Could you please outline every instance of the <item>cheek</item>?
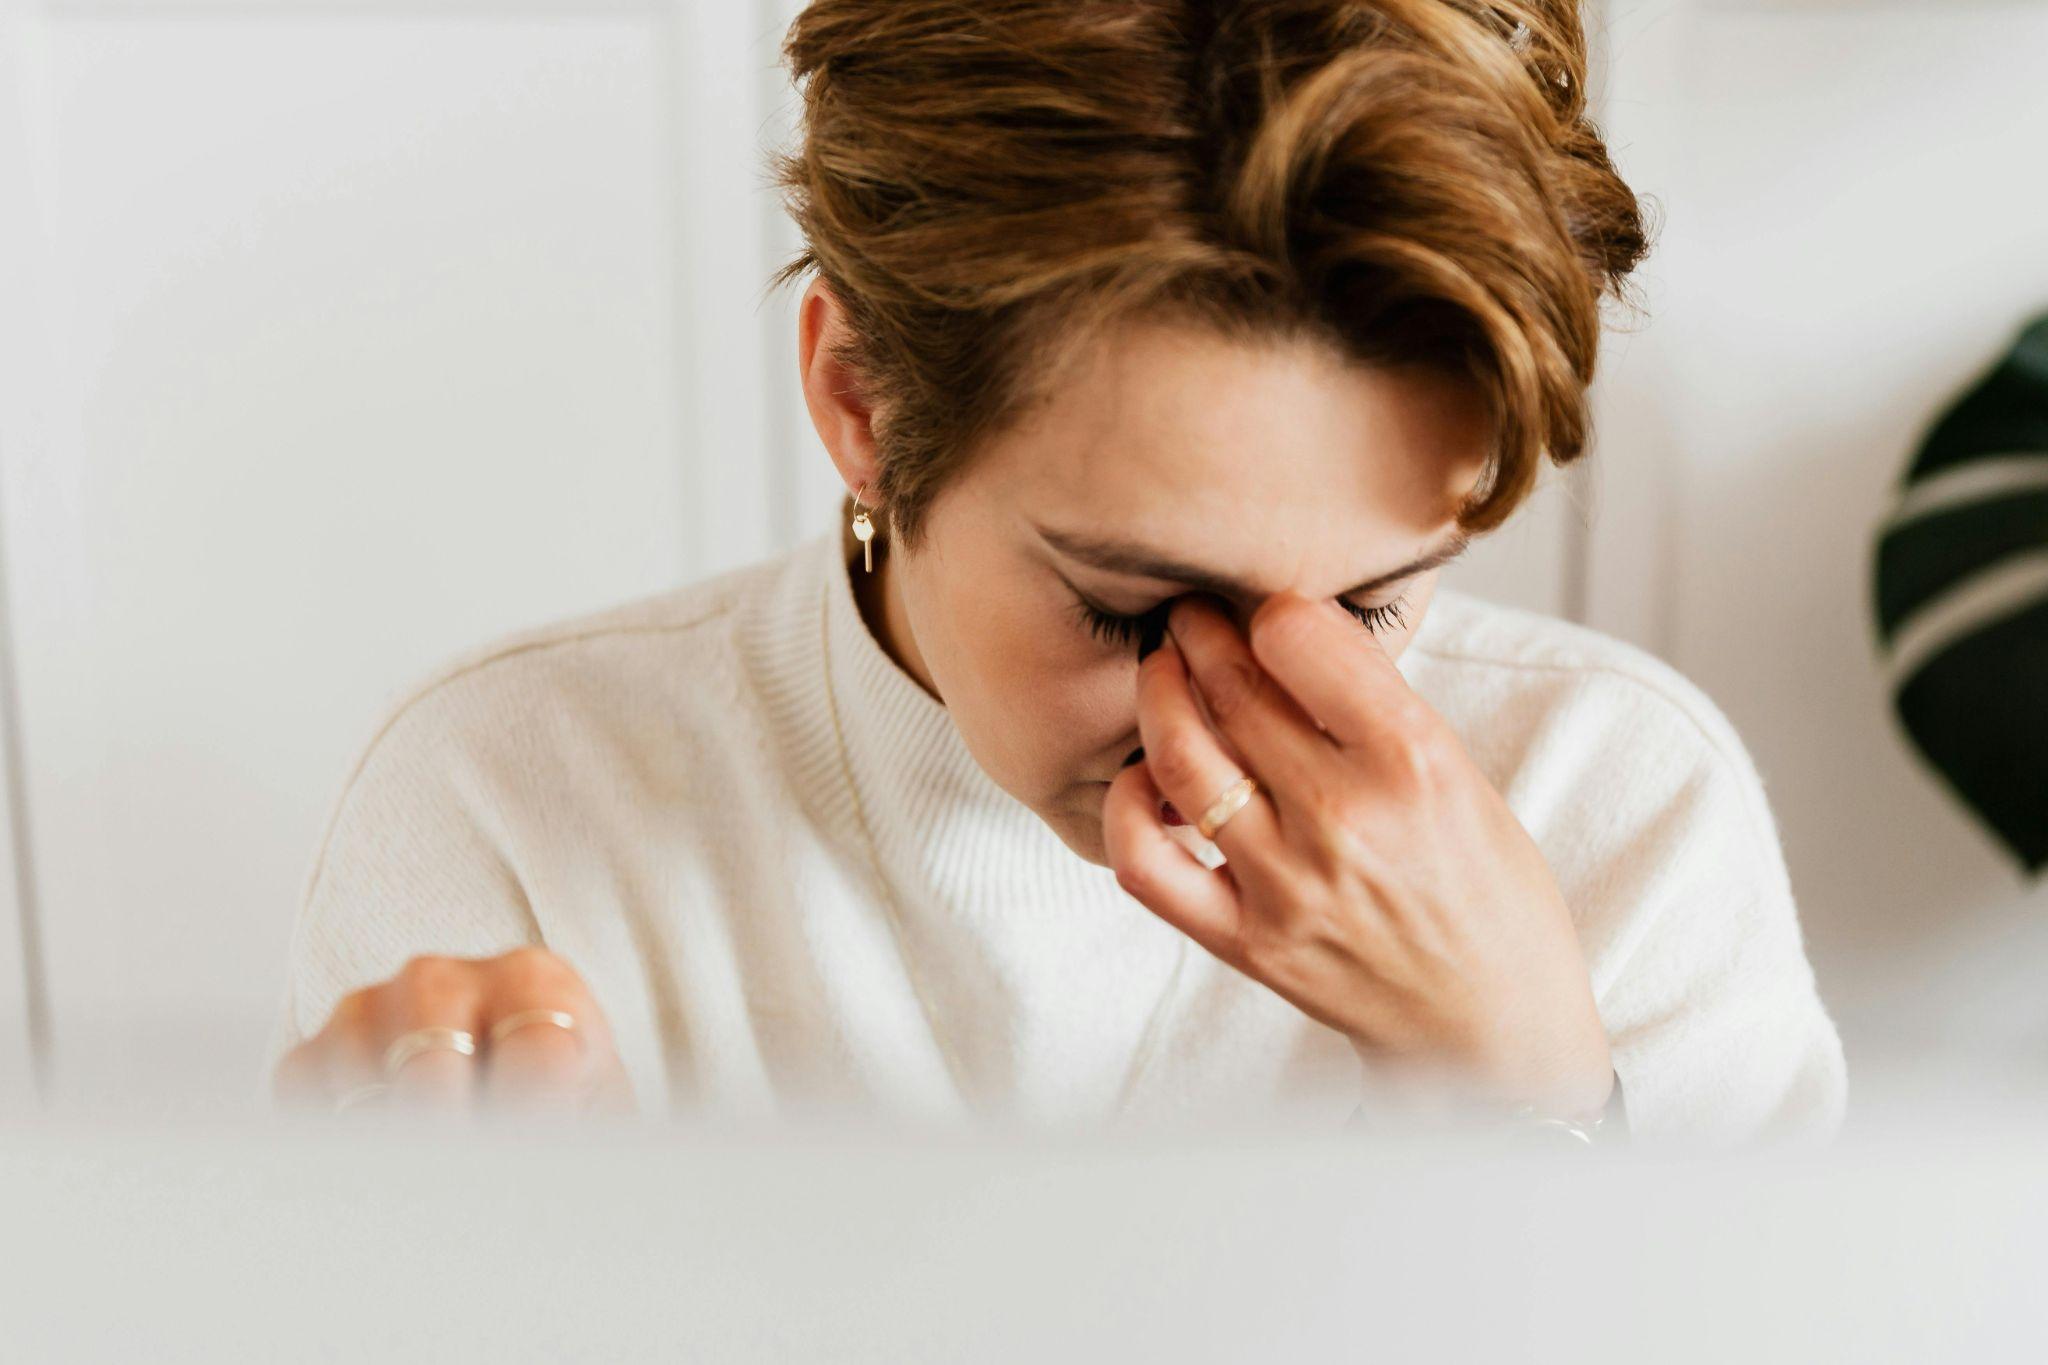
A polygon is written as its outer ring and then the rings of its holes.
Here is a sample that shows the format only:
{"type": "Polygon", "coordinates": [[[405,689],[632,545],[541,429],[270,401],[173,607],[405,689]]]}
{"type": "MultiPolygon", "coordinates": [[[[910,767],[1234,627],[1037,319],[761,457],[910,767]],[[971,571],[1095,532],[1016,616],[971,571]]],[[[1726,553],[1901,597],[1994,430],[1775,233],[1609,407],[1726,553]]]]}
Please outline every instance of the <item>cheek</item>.
{"type": "Polygon", "coordinates": [[[1093,634],[1079,619],[1078,610],[1064,588],[1043,588],[1027,581],[1011,592],[972,594],[954,604],[956,621],[985,659],[994,682],[1011,691],[1037,686],[1064,693],[1085,689],[1115,673],[1120,662],[1135,664],[1135,644],[1123,649],[1093,634]]]}
{"type": "Polygon", "coordinates": [[[1098,637],[1054,608],[1015,680],[1015,705],[1030,712],[1037,739],[1034,761],[1046,784],[1062,787],[1106,778],[1124,751],[1136,743],[1136,644],[1124,647],[1098,637]]]}
{"type": "Polygon", "coordinates": [[[977,732],[978,745],[1014,794],[1046,796],[1100,767],[1099,754],[1133,726],[1135,645],[1130,664],[1070,620],[1053,603],[991,602],[985,599],[958,603],[951,661],[972,697],[962,697],[955,720],[977,732]]]}

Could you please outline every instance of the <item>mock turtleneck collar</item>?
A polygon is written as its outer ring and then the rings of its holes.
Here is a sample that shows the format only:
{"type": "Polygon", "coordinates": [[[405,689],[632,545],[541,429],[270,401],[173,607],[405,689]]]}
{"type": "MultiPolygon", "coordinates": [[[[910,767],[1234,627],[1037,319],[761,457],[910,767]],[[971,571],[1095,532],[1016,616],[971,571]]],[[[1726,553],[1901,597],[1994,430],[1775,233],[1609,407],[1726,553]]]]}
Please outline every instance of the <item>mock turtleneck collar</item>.
{"type": "MultiPolygon", "coordinates": [[[[792,550],[738,615],[750,671],[782,740],[798,799],[863,863],[868,855],[862,812],[890,887],[904,903],[933,899],[957,913],[1010,913],[1054,897],[1130,907],[1111,870],[1081,859],[1036,813],[994,783],[967,747],[948,710],[887,654],[862,617],[852,581],[862,561],[843,530],[819,532],[792,550]],[[832,726],[835,705],[846,752],[832,726]]],[[[1444,628],[1439,619],[1462,609],[1463,598],[1440,587],[1429,614],[1397,668],[1427,696],[1430,692],[1429,645],[1444,628]]]]}

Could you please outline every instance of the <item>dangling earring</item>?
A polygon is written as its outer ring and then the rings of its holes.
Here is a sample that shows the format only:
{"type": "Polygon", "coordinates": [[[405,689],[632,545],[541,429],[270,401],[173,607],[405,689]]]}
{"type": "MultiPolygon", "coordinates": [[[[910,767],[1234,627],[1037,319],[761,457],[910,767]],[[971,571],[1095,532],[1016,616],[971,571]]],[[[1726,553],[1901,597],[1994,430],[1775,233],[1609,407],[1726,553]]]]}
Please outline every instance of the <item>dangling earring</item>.
{"type": "MultiPolygon", "coordinates": [[[[872,542],[876,531],[867,511],[858,511],[852,522],[853,535],[863,544],[866,571],[871,573],[873,569],[872,554],[872,542]]],[[[862,500],[857,492],[856,497],[857,508],[862,500]]],[[[860,489],[863,493],[866,486],[864,482],[860,489]]]]}

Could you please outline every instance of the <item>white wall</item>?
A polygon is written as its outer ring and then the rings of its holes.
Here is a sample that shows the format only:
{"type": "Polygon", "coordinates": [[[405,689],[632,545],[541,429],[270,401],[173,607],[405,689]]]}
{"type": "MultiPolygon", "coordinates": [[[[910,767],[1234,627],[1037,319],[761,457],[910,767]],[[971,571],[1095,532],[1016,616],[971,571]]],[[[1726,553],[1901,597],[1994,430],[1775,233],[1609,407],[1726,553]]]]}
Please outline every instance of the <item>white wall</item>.
{"type": "Polygon", "coordinates": [[[2048,1016],[2038,984],[2048,965],[2048,886],[2025,887],[2014,863],[1937,784],[1893,720],[1876,645],[1870,589],[1876,525],[1928,424],[2048,303],[2048,6],[1956,3],[1793,5],[1614,0],[1606,123],[1625,176],[1661,201],[1669,221],[1645,278],[1655,286],[1650,327],[1612,349],[1604,381],[1599,507],[1587,581],[1589,622],[1656,649],[1702,685],[1727,712],[1755,755],[1779,819],[1822,991],[1842,1023],[1851,1066],[1892,1053],[1969,1044],[2048,1081],[2048,1016]]]}
{"type": "MultiPolygon", "coordinates": [[[[0,1108],[24,1099],[33,1044],[53,1067],[62,1103],[219,1104],[253,1083],[303,874],[347,763],[381,704],[441,659],[477,639],[751,561],[829,522],[838,489],[794,388],[793,293],[764,299],[764,278],[797,244],[768,191],[761,156],[792,124],[776,46],[798,0],[97,0],[0,0],[0,529],[19,724],[0,723],[25,798],[0,823],[0,1108]],[[28,1027],[31,1001],[47,997],[47,1028],[28,1027]]],[[[2047,292],[2044,181],[2013,174],[2019,151],[2043,145],[2042,10],[1779,13],[1623,1],[1617,9],[1613,126],[1624,171],[1669,206],[1645,333],[1609,341],[1599,445],[1450,580],[1484,594],[1588,620],[1667,655],[1703,683],[1749,739],[1777,802],[1829,999],[1853,1004],[1854,949],[1901,953],[1965,922],[2021,913],[1988,845],[1912,766],[1891,730],[1863,623],[1869,529],[1917,422],[2047,292]]]]}
{"type": "Polygon", "coordinates": [[[727,77],[705,58],[698,19],[728,38],[711,7],[169,4],[9,7],[11,77],[3,129],[33,173],[0,191],[8,243],[26,243],[36,313],[8,311],[9,355],[47,348],[42,381],[10,389],[4,419],[5,542],[42,943],[57,1094],[86,1103],[150,1089],[181,1052],[220,1056],[222,1082],[252,1078],[300,885],[328,805],[380,705],[454,648],[522,624],[650,590],[772,541],[758,457],[682,460],[680,450],[759,450],[758,364],[720,334],[754,327],[718,270],[686,271],[686,259],[729,260],[757,274],[761,232],[740,213],[748,183],[721,145],[745,119],[699,130],[727,77]]]}
{"type": "MultiPolygon", "coordinates": [[[[33,207],[31,149],[21,114],[26,102],[13,93],[25,90],[27,25],[16,7],[0,3],[0,163],[0,229],[0,465],[10,476],[0,479],[0,531],[20,491],[11,471],[48,441],[48,414],[36,398],[47,390],[53,366],[33,207]]],[[[48,1054],[38,1046],[49,1030],[31,839],[26,836],[25,761],[19,717],[13,605],[21,591],[10,582],[0,582],[0,776],[0,949],[0,1114],[20,1112],[47,1088],[48,1054]]],[[[13,574],[13,564],[0,552],[0,578],[13,574]]]]}

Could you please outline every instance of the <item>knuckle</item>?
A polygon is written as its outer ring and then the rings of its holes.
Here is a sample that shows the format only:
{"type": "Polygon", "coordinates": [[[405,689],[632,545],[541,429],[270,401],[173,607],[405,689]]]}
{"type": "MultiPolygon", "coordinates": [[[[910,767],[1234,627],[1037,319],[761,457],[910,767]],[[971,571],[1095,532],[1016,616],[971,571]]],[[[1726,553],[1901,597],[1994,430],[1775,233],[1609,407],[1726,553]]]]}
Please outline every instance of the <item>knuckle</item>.
{"type": "Polygon", "coordinates": [[[497,969],[517,985],[526,989],[543,992],[573,989],[580,984],[580,979],[566,961],[548,949],[537,945],[523,945],[501,955],[496,960],[497,969]]]}
{"type": "Polygon", "coordinates": [[[395,979],[408,982],[438,979],[446,974],[454,959],[437,954],[416,954],[406,960],[396,975],[395,979]]]}
{"type": "Polygon", "coordinates": [[[1117,884],[1128,894],[1142,901],[1148,896],[1154,883],[1147,868],[1138,865],[1120,864],[1114,868],[1117,884]]]}
{"type": "Polygon", "coordinates": [[[421,954],[408,960],[394,980],[413,1009],[418,1009],[422,1002],[440,1002],[465,993],[469,988],[472,970],[468,964],[456,958],[435,954],[421,954]]]}
{"type": "Polygon", "coordinates": [[[1217,722],[1226,722],[1253,703],[1262,685],[1258,670],[1245,660],[1235,658],[1217,668],[1202,684],[1202,692],[1217,722]]]}
{"type": "Polygon", "coordinates": [[[1366,801],[1358,795],[1331,793],[1313,797],[1308,836],[1315,865],[1325,874],[1353,863],[1358,857],[1361,845],[1361,833],[1368,825],[1370,814],[1366,801]]]}
{"type": "Polygon", "coordinates": [[[1147,761],[1161,785],[1173,788],[1186,788],[1194,786],[1202,769],[1202,762],[1194,737],[1185,732],[1175,732],[1167,736],[1157,748],[1146,748],[1147,761]]]}
{"type": "Polygon", "coordinates": [[[1379,749],[1388,778],[1411,796],[1434,787],[1442,780],[1447,760],[1446,749],[1432,728],[1419,723],[1419,718],[1410,715],[1379,749]]]}
{"type": "Polygon", "coordinates": [[[339,998],[318,1030],[300,1042],[287,1056],[305,1060],[322,1058],[330,1052],[344,1053],[362,1045],[362,1040],[375,1034],[377,1014],[375,1005],[385,989],[381,983],[355,989],[339,998]]]}

